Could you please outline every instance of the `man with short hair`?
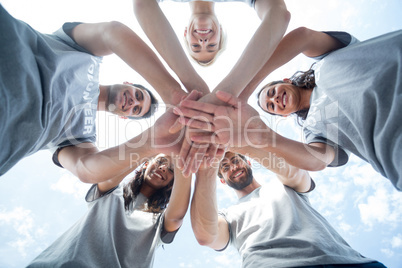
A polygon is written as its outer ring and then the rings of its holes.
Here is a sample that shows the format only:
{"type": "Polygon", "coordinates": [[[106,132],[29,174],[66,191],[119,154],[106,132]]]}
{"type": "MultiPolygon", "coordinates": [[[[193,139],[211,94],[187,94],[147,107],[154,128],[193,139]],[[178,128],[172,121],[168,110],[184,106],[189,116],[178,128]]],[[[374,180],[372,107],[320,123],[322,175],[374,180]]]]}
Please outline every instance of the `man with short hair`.
{"type": "Polygon", "coordinates": [[[274,155],[260,154],[257,148],[244,147],[238,151],[248,152],[263,164],[270,163],[267,167],[277,174],[277,178],[283,185],[273,187],[265,185],[261,186],[253,176],[249,161],[247,161],[243,155],[228,151],[219,165],[219,173],[220,181],[233,189],[239,198],[238,203],[218,213],[216,203],[216,177],[218,170],[204,167],[198,171],[191,208],[191,220],[194,233],[199,243],[221,252],[230,244],[238,250],[242,258],[242,267],[324,267],[358,267],[363,268],[386,267],[380,263],[365,257],[350,247],[329,223],[310,205],[307,193],[312,191],[316,185],[307,172],[289,165],[274,155]],[[271,161],[264,161],[269,156],[271,161]]]}
{"type": "Polygon", "coordinates": [[[142,86],[128,83],[113,85],[99,85],[99,69],[102,57],[114,53],[146,79],[156,90],[166,104],[176,104],[185,94],[180,85],[169,73],[155,54],[130,28],[118,22],[92,23],[66,23],[53,34],[42,34],[33,29],[27,24],[14,18],[0,5],[0,102],[0,121],[2,125],[0,129],[0,175],[4,174],[21,159],[43,149],[57,150],[54,156],[55,163],[60,164],[84,181],[95,183],[107,178],[93,176],[85,164],[87,160],[97,161],[95,157],[99,152],[95,145],[96,137],[96,111],[107,111],[122,117],[137,118],[149,117],[153,112],[157,101],[151,92],[142,86]]]}

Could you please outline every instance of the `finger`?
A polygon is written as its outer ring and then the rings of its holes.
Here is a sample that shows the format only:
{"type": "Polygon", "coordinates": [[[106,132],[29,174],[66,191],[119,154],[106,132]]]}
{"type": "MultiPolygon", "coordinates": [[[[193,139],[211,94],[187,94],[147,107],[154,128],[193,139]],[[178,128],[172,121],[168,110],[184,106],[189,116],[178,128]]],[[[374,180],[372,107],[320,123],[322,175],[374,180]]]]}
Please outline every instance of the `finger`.
{"type": "Polygon", "coordinates": [[[231,94],[227,92],[223,91],[217,91],[216,94],[217,98],[221,100],[234,107],[238,107],[241,100],[238,98],[237,98],[231,94]]]}
{"type": "Polygon", "coordinates": [[[197,129],[204,130],[210,132],[214,132],[215,130],[215,129],[214,125],[210,123],[204,122],[197,120],[185,118],[182,117],[177,119],[178,123],[182,124],[184,127],[184,125],[187,126],[197,129]]]}
{"type": "MultiPolygon", "coordinates": [[[[190,151],[191,147],[191,143],[192,143],[186,135],[186,136],[183,141],[182,146],[180,150],[180,152],[178,156],[179,159],[178,164],[178,168],[184,171],[185,167],[185,162],[190,151]]],[[[184,175],[184,172],[183,173],[184,175]]]]}
{"type": "Polygon", "coordinates": [[[213,104],[201,102],[194,101],[186,99],[181,102],[180,103],[180,107],[184,107],[199,111],[202,111],[208,113],[213,114],[216,108],[220,106],[218,106],[213,104]]]}
{"type": "Polygon", "coordinates": [[[201,121],[208,122],[212,122],[214,118],[213,117],[211,114],[200,111],[194,110],[190,108],[179,107],[175,107],[173,110],[173,113],[181,117],[193,118],[201,121]]]}
{"type": "Polygon", "coordinates": [[[216,155],[218,148],[219,147],[214,144],[210,144],[206,153],[207,156],[208,154],[208,163],[211,167],[212,165],[212,163],[215,162],[216,155]]]}
{"type": "Polygon", "coordinates": [[[173,134],[179,132],[184,126],[185,128],[185,124],[183,124],[179,121],[180,119],[181,118],[177,118],[173,125],[169,128],[169,133],[173,134]]]}
{"type": "Polygon", "coordinates": [[[198,91],[196,90],[192,90],[183,101],[187,101],[185,100],[192,101],[197,101],[200,97],[200,95],[198,91]]]}
{"type": "MultiPolygon", "coordinates": [[[[191,173],[196,173],[198,170],[201,164],[209,146],[205,144],[197,144],[193,143],[193,148],[195,144],[197,149],[192,159],[192,160],[190,163],[189,168],[191,173]]],[[[190,154],[192,153],[191,151],[190,154]]]]}
{"type": "Polygon", "coordinates": [[[207,143],[222,144],[217,136],[213,133],[205,135],[196,135],[191,137],[191,139],[193,142],[200,143],[207,143]]]}

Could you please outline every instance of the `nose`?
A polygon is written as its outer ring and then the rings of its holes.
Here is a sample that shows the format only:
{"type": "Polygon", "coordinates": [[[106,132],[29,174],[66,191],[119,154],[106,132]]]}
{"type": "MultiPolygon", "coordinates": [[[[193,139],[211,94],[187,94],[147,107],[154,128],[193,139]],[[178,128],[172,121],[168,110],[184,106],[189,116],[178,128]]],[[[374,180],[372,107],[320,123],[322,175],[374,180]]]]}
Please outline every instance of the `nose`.
{"type": "Polygon", "coordinates": [[[163,172],[166,172],[167,165],[165,164],[161,164],[158,169],[163,172]]]}
{"type": "Polygon", "coordinates": [[[233,171],[237,169],[237,165],[233,164],[231,165],[230,166],[230,170],[233,171]]]}
{"type": "Polygon", "coordinates": [[[202,43],[207,43],[208,42],[208,38],[200,38],[199,41],[202,45],[202,43]]]}

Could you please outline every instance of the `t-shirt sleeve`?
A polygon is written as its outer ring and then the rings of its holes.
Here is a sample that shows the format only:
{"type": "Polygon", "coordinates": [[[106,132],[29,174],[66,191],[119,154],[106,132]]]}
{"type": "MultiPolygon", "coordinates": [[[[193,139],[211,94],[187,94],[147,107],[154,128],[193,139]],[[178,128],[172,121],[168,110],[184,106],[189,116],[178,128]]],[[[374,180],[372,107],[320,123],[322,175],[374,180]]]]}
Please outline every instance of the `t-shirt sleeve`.
{"type": "Polygon", "coordinates": [[[176,234],[180,228],[172,232],[168,232],[164,227],[164,213],[161,213],[158,220],[158,225],[157,223],[156,228],[159,228],[160,232],[160,238],[161,242],[165,244],[169,244],[173,242],[174,239],[176,234]]]}
{"type": "Polygon", "coordinates": [[[337,144],[326,138],[319,136],[318,136],[311,132],[308,128],[304,128],[305,143],[307,144],[314,143],[324,143],[329,145],[334,148],[335,152],[335,156],[333,161],[327,166],[331,167],[336,167],[344,165],[348,162],[350,153],[337,144]]]}
{"type": "Polygon", "coordinates": [[[90,54],[93,54],[89,52],[89,51],[77,44],[73,38],[72,37],[72,30],[78,25],[83,23],[79,22],[66,22],[68,23],[64,23],[62,27],[53,33],[53,35],[57,37],[65,43],[76,50],[79,51],[90,54]]]}
{"type": "MultiPolygon", "coordinates": [[[[343,46],[340,48],[346,47],[359,42],[359,40],[350,34],[346,32],[340,31],[324,31],[322,32],[334,38],[339,41],[343,46]]],[[[314,57],[310,57],[313,59],[317,61],[321,60],[322,59],[331,53],[333,51],[326,53],[319,56],[314,57]]]]}
{"type": "Polygon", "coordinates": [[[227,222],[228,226],[229,235],[229,239],[227,243],[224,248],[216,250],[216,251],[220,252],[225,250],[228,247],[232,240],[232,232],[230,223],[228,218],[227,211],[228,210],[223,209],[218,212],[218,216],[219,216],[223,217],[226,222],[227,222]]]}
{"type": "Polygon", "coordinates": [[[97,184],[93,184],[89,190],[88,191],[85,198],[86,202],[90,203],[91,202],[95,201],[104,196],[106,196],[113,192],[115,190],[119,187],[119,185],[109,190],[104,193],[101,193],[98,188],[97,186],[98,186],[97,184]]]}

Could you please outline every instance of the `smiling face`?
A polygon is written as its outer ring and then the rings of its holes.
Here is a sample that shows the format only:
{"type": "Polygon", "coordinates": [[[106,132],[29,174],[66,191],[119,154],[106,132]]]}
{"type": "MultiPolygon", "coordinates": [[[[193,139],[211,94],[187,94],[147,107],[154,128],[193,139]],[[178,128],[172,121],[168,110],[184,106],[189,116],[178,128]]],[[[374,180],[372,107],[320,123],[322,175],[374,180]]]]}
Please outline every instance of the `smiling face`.
{"type": "Polygon", "coordinates": [[[261,108],[265,111],[269,113],[278,115],[287,116],[302,109],[302,94],[307,93],[307,90],[303,90],[293,85],[289,79],[285,79],[283,83],[280,83],[269,86],[264,87],[260,93],[258,101],[261,108]]]}
{"type": "Polygon", "coordinates": [[[251,169],[247,162],[238,155],[230,152],[228,152],[223,159],[220,164],[219,171],[225,183],[229,186],[236,190],[241,190],[251,184],[253,180],[252,170],[251,169]]]}
{"type": "Polygon", "coordinates": [[[108,111],[114,114],[125,117],[141,117],[148,112],[151,107],[151,97],[147,91],[129,84],[119,84],[110,86],[108,94],[108,98],[106,104],[108,111]]]}
{"type": "Polygon", "coordinates": [[[159,154],[146,165],[146,170],[144,176],[144,181],[147,185],[156,190],[160,189],[166,186],[173,180],[174,176],[174,167],[172,163],[171,158],[163,154],[159,154]]]}
{"type": "Polygon", "coordinates": [[[189,47],[190,55],[195,59],[200,62],[206,63],[212,60],[217,54],[220,48],[221,34],[221,28],[217,19],[215,15],[205,14],[195,14],[191,17],[190,22],[188,27],[186,27],[184,35],[189,47]]]}

